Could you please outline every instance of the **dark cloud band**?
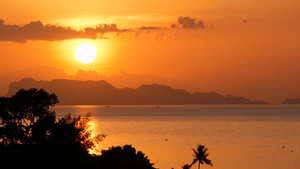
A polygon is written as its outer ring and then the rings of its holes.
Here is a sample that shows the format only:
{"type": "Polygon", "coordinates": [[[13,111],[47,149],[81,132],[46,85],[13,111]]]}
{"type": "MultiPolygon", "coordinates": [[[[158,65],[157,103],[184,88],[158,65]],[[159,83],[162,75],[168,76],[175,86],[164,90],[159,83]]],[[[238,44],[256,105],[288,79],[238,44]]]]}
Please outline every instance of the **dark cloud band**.
{"type": "Polygon", "coordinates": [[[16,25],[10,25],[6,24],[4,20],[0,19],[0,41],[11,41],[21,43],[25,43],[29,40],[34,40],[57,41],[71,39],[79,39],[83,38],[88,39],[105,39],[104,34],[114,32],[114,33],[133,32],[140,33],[140,31],[150,31],[167,30],[175,28],[190,29],[199,29],[206,28],[204,21],[189,17],[179,17],[176,24],[172,24],[170,28],[163,27],[145,26],[135,29],[119,29],[116,24],[100,24],[96,26],[83,28],[82,30],[77,30],[73,28],[69,27],[65,27],[57,25],[53,25],[49,24],[45,25],[40,21],[31,22],[22,26],[16,25]]]}
{"type": "Polygon", "coordinates": [[[43,25],[42,21],[31,22],[23,26],[13,25],[9,25],[5,24],[5,21],[0,19],[0,41],[11,41],[23,43],[27,42],[29,40],[37,40],[56,41],[69,39],[84,38],[94,39],[103,37],[103,34],[110,32],[123,32],[129,30],[122,30],[117,28],[116,24],[106,24],[98,25],[95,27],[87,27],[80,31],[74,29],[70,27],[66,27],[55,25],[49,25],[51,24],[43,25]]]}
{"type": "Polygon", "coordinates": [[[191,29],[198,29],[196,28],[200,29],[199,28],[201,29],[206,27],[204,23],[204,21],[195,19],[196,18],[186,17],[179,17],[178,20],[178,24],[182,26],[182,28],[191,29]]]}

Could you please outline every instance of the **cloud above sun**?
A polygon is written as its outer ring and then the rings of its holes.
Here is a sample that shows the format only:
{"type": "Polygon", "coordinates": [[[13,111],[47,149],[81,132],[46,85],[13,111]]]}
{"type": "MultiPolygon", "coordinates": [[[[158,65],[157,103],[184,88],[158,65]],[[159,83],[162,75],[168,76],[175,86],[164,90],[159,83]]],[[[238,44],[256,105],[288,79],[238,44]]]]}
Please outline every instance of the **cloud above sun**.
{"type": "Polygon", "coordinates": [[[123,32],[128,30],[122,30],[117,28],[116,24],[100,24],[94,27],[87,27],[79,31],[74,29],[70,27],[65,27],[57,25],[51,25],[49,24],[45,25],[40,21],[36,21],[28,23],[23,26],[15,25],[7,25],[4,20],[0,19],[0,41],[12,41],[21,43],[25,43],[29,40],[37,40],[54,41],[65,40],[70,39],[85,38],[93,39],[102,38],[103,34],[110,32],[123,32]]]}
{"type": "MultiPolygon", "coordinates": [[[[187,29],[201,29],[206,28],[206,26],[203,20],[197,20],[196,18],[192,18],[187,16],[185,17],[179,17],[177,23],[178,21],[178,23],[182,28],[187,29]]],[[[172,27],[177,27],[177,26],[173,24],[172,27]]]]}
{"type": "Polygon", "coordinates": [[[162,29],[202,29],[207,27],[204,21],[193,18],[187,16],[185,17],[179,17],[176,24],[175,22],[169,27],[143,26],[139,28],[135,28],[119,29],[116,24],[100,24],[96,26],[90,27],[86,27],[81,30],[77,30],[71,27],[66,27],[58,25],[44,24],[40,21],[33,21],[29,23],[22,26],[18,25],[12,25],[6,24],[4,20],[0,19],[0,41],[11,41],[21,43],[25,43],[30,40],[58,41],[62,40],[73,39],[104,39],[107,37],[103,36],[107,33],[118,33],[131,32],[140,33],[140,31],[158,31],[162,29]]]}

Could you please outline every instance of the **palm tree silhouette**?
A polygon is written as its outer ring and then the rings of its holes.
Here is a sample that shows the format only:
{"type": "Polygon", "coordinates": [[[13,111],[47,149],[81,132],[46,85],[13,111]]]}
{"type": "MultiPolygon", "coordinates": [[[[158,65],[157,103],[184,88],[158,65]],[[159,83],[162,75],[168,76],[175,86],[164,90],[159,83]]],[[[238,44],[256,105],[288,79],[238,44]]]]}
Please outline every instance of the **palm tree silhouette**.
{"type": "Polygon", "coordinates": [[[197,162],[198,160],[198,169],[200,169],[200,164],[205,164],[213,166],[213,165],[210,159],[207,159],[208,155],[209,157],[208,148],[204,148],[206,147],[203,145],[199,145],[199,143],[196,149],[192,149],[194,153],[193,155],[195,158],[190,166],[191,166],[197,162]]]}

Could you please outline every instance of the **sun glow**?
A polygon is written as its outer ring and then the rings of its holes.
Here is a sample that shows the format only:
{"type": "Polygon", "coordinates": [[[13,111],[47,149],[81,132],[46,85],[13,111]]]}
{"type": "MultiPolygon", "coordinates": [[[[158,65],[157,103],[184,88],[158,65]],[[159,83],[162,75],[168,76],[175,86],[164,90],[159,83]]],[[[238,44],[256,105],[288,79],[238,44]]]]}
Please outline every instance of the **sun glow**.
{"type": "Polygon", "coordinates": [[[85,44],[81,45],[76,49],[75,54],[77,60],[82,63],[89,63],[93,61],[96,57],[96,51],[94,47],[88,44],[85,44]]]}

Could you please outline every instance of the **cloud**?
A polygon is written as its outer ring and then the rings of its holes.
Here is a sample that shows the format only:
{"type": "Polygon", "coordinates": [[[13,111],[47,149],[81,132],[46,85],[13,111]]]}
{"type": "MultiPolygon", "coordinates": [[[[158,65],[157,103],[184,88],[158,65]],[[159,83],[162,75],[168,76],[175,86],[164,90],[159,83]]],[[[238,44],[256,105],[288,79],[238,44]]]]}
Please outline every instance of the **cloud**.
{"type": "MultiPolygon", "coordinates": [[[[204,21],[195,19],[196,18],[192,18],[187,16],[185,17],[179,17],[177,22],[182,28],[187,29],[199,29],[206,28],[205,23],[204,25],[204,21]]],[[[174,23],[172,26],[171,24],[171,27],[175,27],[174,23]]]]}
{"type": "Polygon", "coordinates": [[[75,77],[78,80],[100,80],[101,76],[95,71],[91,70],[87,71],[80,69],[79,69],[76,74],[75,77]]]}
{"type": "Polygon", "coordinates": [[[116,24],[101,24],[91,27],[86,27],[80,30],[75,29],[70,27],[66,27],[58,25],[44,24],[40,21],[34,21],[29,23],[22,26],[18,25],[10,25],[6,24],[4,20],[0,19],[0,41],[11,41],[21,43],[25,43],[31,40],[57,41],[71,39],[82,39],[80,38],[89,39],[106,39],[105,34],[108,33],[117,33],[118,36],[120,33],[129,32],[136,33],[136,37],[143,33],[147,34],[153,31],[157,33],[156,37],[161,37],[165,34],[157,31],[164,32],[169,31],[173,29],[201,29],[206,28],[205,21],[201,20],[187,16],[184,17],[178,17],[177,23],[172,24],[170,27],[146,26],[135,28],[119,29],[116,24]]]}
{"type": "MultiPolygon", "coordinates": [[[[131,29],[136,33],[135,37],[137,38],[140,37],[150,39],[148,38],[163,39],[170,39],[179,37],[183,37],[182,36],[178,36],[179,34],[183,34],[183,32],[178,30],[186,29],[187,30],[196,30],[203,29],[208,27],[207,25],[212,24],[210,23],[206,23],[210,21],[205,21],[187,16],[183,17],[178,17],[177,21],[176,23],[172,23],[170,26],[166,27],[160,26],[161,27],[155,26],[143,26],[137,29],[131,29]]],[[[186,32],[184,36],[188,35],[186,34],[186,32]]],[[[213,25],[211,25],[212,29],[213,25]]]]}
{"type": "Polygon", "coordinates": [[[57,67],[47,66],[30,66],[17,72],[16,73],[18,76],[18,78],[30,77],[35,79],[42,80],[50,80],[56,78],[65,78],[69,77],[69,76],[65,69],[57,67]]]}
{"type": "Polygon", "coordinates": [[[120,33],[130,31],[130,29],[118,29],[116,24],[100,24],[95,27],[90,27],[84,28],[84,38],[90,38],[94,39],[99,38],[104,38],[103,36],[105,33],[114,32],[120,33]]]}
{"type": "Polygon", "coordinates": [[[118,32],[116,33],[124,32],[130,30],[122,30],[117,28],[116,24],[100,24],[95,27],[87,27],[79,31],[74,29],[70,27],[65,27],[57,25],[51,25],[49,24],[45,25],[40,21],[31,22],[23,26],[15,25],[7,25],[4,20],[0,19],[0,41],[12,41],[21,43],[25,43],[29,40],[37,40],[54,41],[71,39],[86,38],[93,39],[100,38],[104,38],[103,35],[109,32],[118,32]]]}
{"type": "Polygon", "coordinates": [[[204,21],[194,18],[188,17],[190,16],[186,16],[184,17],[178,17],[177,22],[178,23],[174,23],[169,27],[163,27],[147,26],[143,26],[138,29],[139,30],[149,30],[147,31],[154,30],[166,30],[182,28],[183,29],[202,29],[207,27],[204,21]]]}
{"type": "MultiPolygon", "coordinates": [[[[143,26],[139,28],[134,30],[135,32],[135,38],[137,38],[141,36],[142,35],[143,37],[148,39],[152,37],[145,37],[145,35],[149,35],[153,37],[157,37],[157,35],[155,36],[153,36],[153,33],[155,33],[163,31],[163,29],[167,30],[168,29],[163,27],[147,26],[143,26]]],[[[159,34],[161,34],[160,32],[159,34]]]]}
{"type": "Polygon", "coordinates": [[[147,26],[146,26],[143,26],[138,29],[143,30],[158,30],[163,28],[161,27],[147,26]]]}

